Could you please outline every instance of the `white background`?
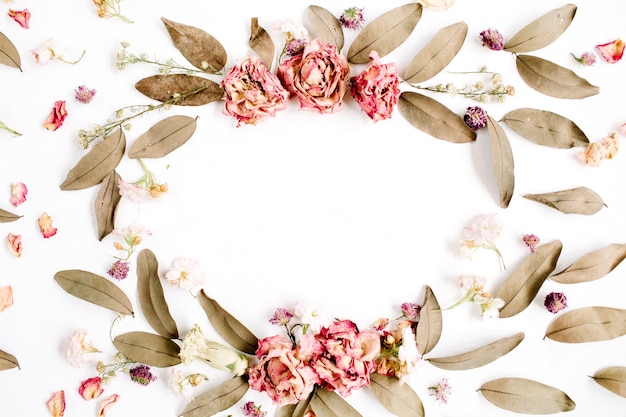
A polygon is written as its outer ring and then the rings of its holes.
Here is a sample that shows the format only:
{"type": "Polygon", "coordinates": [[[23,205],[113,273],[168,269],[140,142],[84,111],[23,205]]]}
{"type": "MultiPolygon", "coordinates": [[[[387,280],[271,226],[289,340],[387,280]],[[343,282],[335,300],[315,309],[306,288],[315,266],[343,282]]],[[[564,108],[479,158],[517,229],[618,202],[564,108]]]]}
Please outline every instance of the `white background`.
{"type": "MultiPolygon", "coordinates": [[[[291,307],[303,297],[321,302],[334,316],[353,320],[364,329],[381,316],[396,317],[403,301],[422,301],[425,285],[431,286],[443,308],[461,296],[455,281],[460,274],[480,274],[488,279],[487,289],[494,292],[528,254],[521,234],[534,233],[545,243],[558,239],[564,244],[557,272],[584,254],[624,240],[626,200],[623,182],[626,172],[622,153],[592,169],[575,158],[579,149],[552,149],[531,143],[506,127],[515,158],[515,191],[509,208],[499,208],[486,131],[479,131],[476,143],[458,145],[444,142],[413,128],[396,110],[392,119],[373,124],[348,96],[338,114],[321,115],[299,110],[294,98],[286,111],[259,125],[236,128],[236,120],[222,114],[222,103],[176,108],[136,119],[126,137],[129,144],[160,119],[177,113],[199,118],[197,130],[189,142],[165,158],[144,161],[170,189],[164,199],[138,205],[122,200],[117,217],[118,228],[137,220],[154,233],[138,249],[149,248],[157,255],[162,273],[176,256],[199,259],[208,277],[205,290],[261,338],[280,331],[267,322],[276,307],[291,307]],[[457,259],[463,226],[475,215],[497,212],[506,227],[498,243],[509,269],[502,271],[493,252],[479,252],[472,261],[457,259]],[[561,190],[584,185],[596,191],[609,206],[593,216],[566,215],[522,197],[526,194],[561,190]]],[[[86,402],[76,392],[81,381],[96,374],[92,364],[73,369],[63,358],[62,342],[78,329],[86,329],[103,353],[93,357],[108,362],[115,352],[108,335],[115,314],[66,294],[53,279],[56,271],[82,268],[104,276],[116,253],[111,235],[98,242],[93,208],[97,187],[79,191],[61,191],[59,185],[85,151],[78,144],[77,132],[109,119],[119,107],[153,102],[134,89],[135,81],[157,73],[153,66],[138,64],[120,73],[114,67],[121,40],[130,43],[130,51],[187,64],[169,38],[160,17],[202,28],[220,40],[228,52],[227,70],[238,58],[251,53],[247,45],[251,16],[268,30],[276,20],[288,18],[306,21],[307,2],[127,0],[121,10],[136,23],[98,18],[90,1],[45,2],[16,0],[0,5],[0,28],[21,53],[23,72],[4,66],[0,69],[0,119],[24,135],[15,137],[0,131],[0,207],[24,216],[16,222],[0,224],[0,235],[21,234],[25,251],[20,259],[0,249],[0,286],[12,285],[16,304],[0,314],[0,349],[16,355],[21,368],[0,372],[0,416],[47,416],[46,401],[56,390],[66,390],[66,417],[95,415],[98,401],[86,402]],[[37,64],[30,52],[51,37],[68,48],[67,60],[86,52],[80,64],[37,64]],[[41,126],[56,100],[66,100],[69,114],[63,127],[52,133],[41,126]],[[10,183],[19,181],[29,186],[28,200],[16,209],[9,204],[10,183]],[[9,7],[32,11],[31,29],[22,29],[5,14],[9,7]],[[43,240],[36,223],[43,211],[50,213],[58,235],[43,240]],[[98,91],[91,104],[75,103],[73,90],[82,83],[98,91]]],[[[543,299],[550,291],[565,291],[570,310],[596,305],[624,308],[623,265],[599,281],[568,286],[546,281],[531,306],[511,319],[481,320],[478,305],[466,305],[444,312],[443,336],[430,357],[461,353],[521,331],[527,337],[514,352],[482,368],[466,371],[443,371],[425,363],[408,380],[423,401],[427,416],[506,416],[514,414],[494,407],[476,389],[491,379],[512,376],[532,379],[564,390],[577,404],[569,416],[620,415],[625,400],[597,385],[589,376],[606,366],[626,366],[624,338],[575,346],[542,339],[554,315],[543,308],[543,299]],[[454,391],[447,405],[438,405],[427,388],[447,376],[454,391]]],[[[502,75],[505,83],[514,85],[517,93],[502,103],[490,102],[483,106],[497,120],[513,108],[530,107],[553,111],[575,121],[592,141],[600,140],[625,123],[623,62],[583,67],[570,57],[624,35],[625,2],[580,0],[573,24],[554,44],[532,53],[571,69],[601,89],[599,95],[578,101],[550,98],[527,87],[517,74],[513,55],[482,48],[477,35],[486,28],[497,28],[506,38],[543,13],[564,5],[561,1],[521,2],[490,0],[460,0],[449,11],[426,10],[410,38],[382,62],[396,62],[402,75],[413,57],[442,27],[464,20],[469,28],[465,45],[446,71],[474,71],[484,65],[502,75]]],[[[109,416],[175,416],[183,410],[186,400],[169,392],[169,369],[153,369],[159,380],[144,388],[120,375],[106,387],[104,397],[118,392],[121,400],[109,411],[109,416]]],[[[182,335],[197,322],[214,341],[220,339],[191,295],[162,281],[169,305],[182,335]]],[[[113,335],[133,330],[151,330],[138,309],[134,263],[129,278],[117,284],[128,294],[139,314],[114,325],[113,335]]],[[[401,3],[364,0],[359,5],[322,0],[318,4],[339,15],[345,7],[362,6],[369,21],[401,3]]],[[[365,416],[390,416],[364,389],[347,400],[365,416]]],[[[198,395],[229,376],[195,362],[182,372],[204,371],[212,379],[195,390],[198,395]]],[[[461,115],[475,103],[464,98],[430,95],[461,115]]],[[[124,157],[117,171],[131,182],[142,174],[136,161],[124,157]]],[[[477,78],[443,72],[423,85],[452,82],[460,86],[477,78]]],[[[272,415],[272,404],[265,394],[250,391],[242,401],[254,400],[272,415]]],[[[241,415],[238,406],[219,415],[241,415]]],[[[345,53],[355,33],[347,31],[345,53]]],[[[363,66],[352,66],[354,76],[363,66]]]]}

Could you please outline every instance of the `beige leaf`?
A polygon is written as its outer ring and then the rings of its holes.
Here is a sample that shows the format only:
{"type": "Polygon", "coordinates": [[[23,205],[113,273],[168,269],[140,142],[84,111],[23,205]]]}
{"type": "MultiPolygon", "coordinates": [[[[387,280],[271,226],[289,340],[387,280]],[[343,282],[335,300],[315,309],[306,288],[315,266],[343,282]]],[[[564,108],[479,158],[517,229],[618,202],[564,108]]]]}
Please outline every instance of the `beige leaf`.
{"type": "Polygon", "coordinates": [[[560,342],[567,343],[582,343],[611,340],[622,336],[626,334],[626,310],[606,307],[587,307],[567,312],[557,317],[548,327],[544,337],[560,342]]]}
{"type": "Polygon", "coordinates": [[[337,392],[319,388],[315,390],[314,394],[309,405],[311,409],[316,417],[363,417],[344,399],[337,392]]]}
{"type": "Polygon", "coordinates": [[[221,43],[215,38],[203,30],[195,27],[172,21],[162,17],[161,19],[165,26],[175,46],[189,62],[197,68],[210,73],[217,73],[223,69],[227,61],[227,54],[221,43]]]}
{"type": "Polygon", "coordinates": [[[417,55],[413,58],[406,71],[404,79],[408,84],[417,84],[425,81],[433,77],[443,70],[452,60],[457,54],[461,48],[465,40],[468,29],[466,22],[458,22],[441,29],[417,55]]]}
{"type": "Polygon", "coordinates": [[[511,317],[521,312],[530,304],[537,294],[540,288],[545,280],[555,268],[562,249],[562,244],[560,240],[555,241],[542,245],[538,246],[535,253],[528,255],[521,264],[505,281],[497,292],[496,297],[502,299],[505,304],[500,310],[500,318],[506,318],[511,317]]]}
{"type": "Polygon", "coordinates": [[[98,233],[98,239],[101,240],[115,229],[115,222],[118,205],[121,199],[119,188],[119,181],[121,177],[116,171],[112,171],[102,181],[94,204],[98,233]]]}
{"type": "Polygon", "coordinates": [[[21,59],[18,51],[14,44],[0,31],[0,64],[6,65],[12,67],[17,68],[22,72],[21,65],[21,59]]]}
{"type": "Polygon", "coordinates": [[[614,366],[602,369],[592,376],[595,382],[610,391],[622,397],[626,398],[626,367],[614,366]]]}
{"type": "Polygon", "coordinates": [[[0,209],[0,223],[6,223],[15,221],[22,217],[22,216],[17,215],[2,209],[0,209]]]}
{"type": "Polygon", "coordinates": [[[156,367],[168,367],[180,364],[181,360],[179,356],[180,346],[173,341],[160,335],[141,331],[134,331],[119,335],[114,338],[113,343],[117,350],[125,356],[133,361],[156,367]]]}
{"type": "Polygon", "coordinates": [[[80,159],[76,165],[69,171],[64,181],[60,186],[61,190],[78,190],[88,188],[101,183],[109,174],[115,170],[124,155],[126,143],[125,135],[121,129],[117,130],[92,147],[90,151],[80,159]]]}
{"type": "Polygon", "coordinates": [[[519,413],[528,414],[550,414],[562,412],[571,411],[575,409],[575,403],[566,393],[554,387],[542,383],[527,379],[521,378],[502,378],[490,381],[482,385],[479,390],[484,397],[493,404],[500,408],[519,413]]]}
{"type": "Polygon", "coordinates": [[[304,417],[310,409],[309,406],[315,392],[311,392],[306,399],[300,401],[296,404],[291,404],[282,406],[277,409],[276,417],[304,417]]]}
{"type": "Polygon", "coordinates": [[[8,353],[4,351],[0,350],[0,371],[11,369],[17,367],[19,368],[19,364],[15,356],[8,353]]]}
{"type": "Polygon", "coordinates": [[[537,144],[550,147],[557,148],[566,149],[574,147],[585,147],[589,144],[589,140],[582,130],[572,121],[564,117],[550,111],[528,108],[522,108],[506,113],[501,120],[508,126],[527,139],[537,144]]]}
{"type": "Polygon", "coordinates": [[[550,277],[551,280],[561,283],[576,283],[592,281],[599,279],[611,272],[615,268],[626,258],[626,244],[612,244],[602,249],[585,254],[564,270],[550,277]]]}
{"type": "Polygon", "coordinates": [[[426,285],[424,299],[420,312],[420,318],[416,330],[416,339],[418,351],[423,355],[431,351],[439,341],[442,333],[442,315],[440,306],[435,295],[430,287],[426,285]]]}
{"type": "Polygon", "coordinates": [[[320,6],[310,5],[307,14],[309,22],[317,36],[319,38],[326,43],[333,45],[337,48],[337,51],[341,51],[344,45],[344,36],[341,24],[337,18],[328,10],[320,6]]]}
{"type": "Polygon", "coordinates": [[[533,51],[544,47],[555,41],[570,25],[576,13],[577,6],[573,4],[567,4],[551,11],[539,17],[519,31],[505,43],[504,50],[515,53],[523,53],[533,51]]]}
{"type": "Polygon", "coordinates": [[[195,132],[196,126],[197,118],[181,115],[177,115],[168,117],[156,123],[134,141],[129,150],[128,154],[129,158],[159,158],[167,155],[187,142],[195,132]]]}
{"type": "Polygon", "coordinates": [[[465,370],[472,369],[486,365],[507,354],[519,345],[524,338],[524,333],[517,333],[515,335],[501,339],[479,348],[465,353],[446,357],[432,358],[427,359],[428,362],[439,368],[449,370],[465,370]]]}
{"type": "Polygon", "coordinates": [[[261,59],[267,68],[271,69],[274,60],[275,48],[274,44],[270,36],[265,29],[258,24],[258,18],[254,17],[251,20],[251,26],[250,37],[248,43],[252,50],[254,50],[261,59]]]}
{"type": "Polygon", "coordinates": [[[487,116],[487,121],[488,133],[492,159],[493,169],[500,196],[500,207],[507,208],[513,195],[514,187],[514,162],[512,150],[506,134],[498,122],[494,120],[491,116],[487,116]]]}
{"type": "Polygon", "coordinates": [[[596,213],[606,205],[599,195],[587,187],[578,187],[570,189],[540,194],[525,194],[524,198],[544,204],[566,214],[578,214],[591,215],[596,213]]]}
{"type": "Polygon", "coordinates": [[[348,51],[347,56],[348,61],[353,64],[365,64],[369,62],[369,55],[371,51],[376,51],[381,58],[395,49],[405,41],[410,35],[421,18],[422,10],[421,4],[417,3],[410,3],[395,8],[379,16],[366,25],[359,33],[354,40],[348,51]]]}
{"type": "Polygon", "coordinates": [[[398,104],[398,108],[400,112],[407,120],[411,124],[418,129],[438,139],[454,143],[466,143],[475,141],[476,137],[476,133],[468,127],[460,116],[430,97],[414,92],[408,92],[406,91],[401,93],[398,104]]]}
{"type": "Polygon", "coordinates": [[[376,399],[389,411],[396,416],[401,417],[423,417],[425,414],[422,401],[412,388],[406,383],[393,376],[385,376],[374,373],[369,376],[371,381],[369,388],[376,399]]]}
{"type": "Polygon", "coordinates": [[[516,64],[518,72],[522,79],[532,88],[539,92],[556,98],[573,99],[580,99],[595,95],[599,93],[599,87],[592,85],[586,80],[580,77],[570,70],[542,58],[528,55],[516,55],[516,64]]]}
{"type": "Polygon", "coordinates": [[[148,97],[161,102],[169,102],[176,105],[185,106],[198,106],[221,100],[223,96],[224,92],[221,86],[211,80],[201,77],[183,74],[170,74],[166,75],[156,75],[147,77],[140,80],[135,84],[135,88],[140,92],[148,97]]]}
{"type": "Polygon", "coordinates": [[[181,417],[205,417],[212,416],[231,407],[241,399],[249,389],[249,385],[246,377],[235,377],[230,379],[202,394],[193,398],[179,415],[181,417]]]}

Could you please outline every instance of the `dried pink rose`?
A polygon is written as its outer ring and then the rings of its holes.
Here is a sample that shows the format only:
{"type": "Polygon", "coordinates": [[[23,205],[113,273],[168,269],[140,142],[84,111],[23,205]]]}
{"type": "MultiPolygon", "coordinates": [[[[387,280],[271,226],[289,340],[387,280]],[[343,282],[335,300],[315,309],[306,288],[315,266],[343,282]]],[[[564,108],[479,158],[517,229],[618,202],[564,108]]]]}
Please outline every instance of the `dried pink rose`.
{"type": "Polygon", "coordinates": [[[91,400],[100,397],[104,390],[101,386],[102,384],[102,378],[98,376],[90,378],[83,381],[79,387],[78,392],[84,400],[91,400]]]}
{"type": "Polygon", "coordinates": [[[29,22],[31,15],[27,7],[25,9],[20,11],[11,9],[10,8],[8,12],[8,16],[12,18],[16,22],[23,28],[28,29],[29,27],[29,22]]]}
{"type": "Polygon", "coordinates": [[[53,394],[46,404],[52,416],[53,417],[63,417],[66,405],[65,398],[65,394],[63,390],[61,390],[54,393],[53,394]]]}
{"type": "Polygon", "coordinates": [[[626,44],[619,38],[615,40],[604,44],[596,45],[596,49],[600,52],[601,57],[607,62],[612,64],[618,62],[622,58],[626,44]]]}
{"type": "Polygon", "coordinates": [[[39,217],[38,222],[39,228],[44,238],[49,238],[53,236],[57,233],[57,228],[52,227],[52,220],[48,213],[45,212],[39,217]]]}
{"type": "Polygon", "coordinates": [[[28,190],[25,184],[21,182],[11,183],[11,194],[10,201],[13,206],[16,207],[25,202],[28,190]]]}
{"type": "Polygon", "coordinates": [[[102,400],[99,406],[98,415],[98,417],[104,417],[111,406],[117,402],[119,398],[119,394],[114,394],[102,400]]]}
{"type": "Polygon", "coordinates": [[[22,246],[21,235],[15,235],[11,233],[10,232],[7,236],[7,241],[8,247],[10,251],[13,255],[17,257],[21,257],[22,253],[22,246]]]}
{"type": "Polygon", "coordinates": [[[13,305],[14,300],[13,299],[13,291],[11,286],[0,287],[0,312],[4,311],[7,308],[13,305]]]}
{"type": "Polygon", "coordinates": [[[544,305],[549,312],[555,314],[567,307],[567,299],[564,293],[556,292],[551,292],[545,297],[544,301],[544,305]]]}
{"type": "Polygon", "coordinates": [[[61,127],[65,120],[68,114],[65,107],[66,101],[60,100],[56,101],[50,113],[46,119],[44,123],[44,127],[48,130],[54,131],[61,127]]]}

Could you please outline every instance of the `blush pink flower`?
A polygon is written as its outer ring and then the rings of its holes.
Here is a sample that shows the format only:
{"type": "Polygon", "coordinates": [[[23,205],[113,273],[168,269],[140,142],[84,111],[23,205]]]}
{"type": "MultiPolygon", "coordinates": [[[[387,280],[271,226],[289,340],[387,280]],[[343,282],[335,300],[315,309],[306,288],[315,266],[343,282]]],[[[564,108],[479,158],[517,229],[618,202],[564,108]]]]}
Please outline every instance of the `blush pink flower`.
{"type": "Polygon", "coordinates": [[[63,347],[64,355],[69,364],[75,367],[79,367],[82,362],[86,362],[86,354],[93,353],[100,353],[101,351],[92,343],[87,330],[79,330],[74,332],[72,336],[68,337],[65,341],[63,347]]]}
{"type": "Polygon", "coordinates": [[[11,286],[0,287],[0,312],[4,311],[4,310],[13,305],[14,300],[13,299],[13,291],[11,286]]]}
{"type": "Polygon", "coordinates": [[[52,416],[53,417],[63,417],[66,406],[65,398],[65,394],[63,390],[61,390],[54,393],[53,394],[46,404],[52,416]]]}
{"type": "Polygon", "coordinates": [[[25,202],[28,190],[25,184],[21,182],[11,183],[10,190],[11,188],[11,194],[10,201],[13,206],[16,207],[25,202]]]}
{"type": "Polygon", "coordinates": [[[430,395],[434,396],[437,401],[441,404],[446,404],[449,397],[451,393],[451,387],[449,383],[447,378],[442,378],[440,382],[436,385],[428,388],[432,391],[430,395]]]}
{"type": "Polygon", "coordinates": [[[15,235],[11,233],[10,232],[7,236],[7,242],[9,250],[13,255],[17,257],[21,257],[22,253],[22,246],[21,235],[15,235]]]}
{"type": "Polygon", "coordinates": [[[578,152],[577,157],[587,165],[590,166],[598,166],[603,159],[613,159],[619,148],[619,144],[615,132],[612,132],[611,134],[600,141],[590,143],[585,149],[578,152]]]}
{"type": "Polygon", "coordinates": [[[87,104],[91,102],[96,93],[96,89],[91,89],[84,85],[83,85],[76,87],[75,94],[75,100],[80,103],[87,104]]]}
{"type": "Polygon", "coordinates": [[[84,400],[90,400],[98,398],[105,390],[101,387],[102,383],[102,378],[98,376],[90,378],[83,381],[79,387],[78,391],[84,400]]]}
{"type": "Polygon", "coordinates": [[[84,50],[82,54],[77,60],[73,61],[68,61],[63,57],[68,49],[61,45],[53,39],[49,39],[38,48],[31,51],[37,63],[42,64],[46,64],[51,61],[56,60],[73,65],[77,63],[81,60],[85,53],[84,50]]]}
{"type": "Polygon", "coordinates": [[[20,11],[11,9],[10,8],[8,12],[8,16],[12,18],[16,22],[23,28],[28,29],[29,27],[29,22],[31,15],[27,7],[25,9],[20,11]]]}
{"type": "Polygon", "coordinates": [[[57,228],[52,226],[52,220],[48,213],[44,212],[38,219],[38,223],[40,231],[45,239],[49,238],[53,236],[57,233],[57,228]]]}
{"type": "Polygon", "coordinates": [[[187,290],[193,294],[196,293],[205,282],[205,275],[201,268],[200,261],[188,258],[178,257],[173,260],[172,264],[172,268],[165,273],[165,277],[170,284],[181,288],[187,290]]]}
{"type": "Polygon", "coordinates": [[[625,46],[624,42],[619,38],[615,40],[604,44],[596,45],[596,48],[599,52],[602,58],[607,62],[612,64],[620,61],[622,57],[624,52],[625,46]]]}
{"type": "Polygon", "coordinates": [[[390,118],[394,107],[397,103],[401,92],[399,88],[400,79],[399,78],[396,65],[392,63],[388,64],[381,64],[377,51],[372,51],[369,56],[370,62],[360,74],[351,78],[349,83],[351,95],[359,105],[362,110],[375,122],[390,118]]]}
{"type": "Polygon", "coordinates": [[[119,395],[118,394],[114,394],[104,399],[100,402],[98,413],[98,417],[105,417],[107,413],[111,406],[115,404],[118,400],[119,399],[119,395]]]}
{"type": "Polygon", "coordinates": [[[340,110],[343,97],[347,90],[346,80],[349,74],[349,66],[345,57],[339,54],[335,46],[326,43],[319,39],[314,39],[305,46],[301,54],[295,55],[286,60],[279,66],[277,74],[282,83],[291,94],[296,95],[300,103],[300,108],[322,114],[333,113],[340,110]]]}
{"type": "Polygon", "coordinates": [[[48,130],[54,131],[63,125],[64,121],[68,114],[65,107],[66,101],[60,100],[55,102],[53,107],[50,113],[46,119],[44,123],[44,127],[48,130]]]}
{"type": "Polygon", "coordinates": [[[257,57],[247,57],[239,60],[223,78],[222,83],[225,93],[224,98],[225,102],[224,113],[236,118],[238,127],[242,123],[254,125],[270,117],[274,117],[277,112],[286,109],[289,95],[275,75],[269,71],[265,64],[257,57]]]}

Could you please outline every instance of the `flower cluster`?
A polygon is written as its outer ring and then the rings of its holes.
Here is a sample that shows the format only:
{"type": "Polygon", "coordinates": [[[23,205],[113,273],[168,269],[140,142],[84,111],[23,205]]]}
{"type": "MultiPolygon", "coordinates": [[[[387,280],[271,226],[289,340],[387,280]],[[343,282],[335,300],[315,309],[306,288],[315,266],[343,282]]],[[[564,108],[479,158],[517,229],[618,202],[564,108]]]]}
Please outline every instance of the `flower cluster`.
{"type": "Polygon", "coordinates": [[[121,257],[114,257],[117,259],[107,271],[110,276],[118,280],[121,280],[126,278],[130,269],[129,259],[136,250],[137,246],[142,243],[143,239],[151,235],[151,231],[139,223],[135,222],[128,226],[120,229],[113,230],[112,234],[118,236],[122,236],[124,243],[116,242],[113,244],[116,250],[125,252],[125,256],[121,257]]]}
{"type": "Polygon", "coordinates": [[[489,293],[484,290],[484,286],[487,280],[483,277],[476,275],[463,275],[458,278],[458,285],[464,293],[462,297],[455,303],[446,309],[451,309],[460,305],[466,302],[471,302],[480,305],[481,309],[481,317],[486,318],[495,318],[499,317],[499,309],[504,306],[504,301],[499,298],[492,297],[489,293]]]}

